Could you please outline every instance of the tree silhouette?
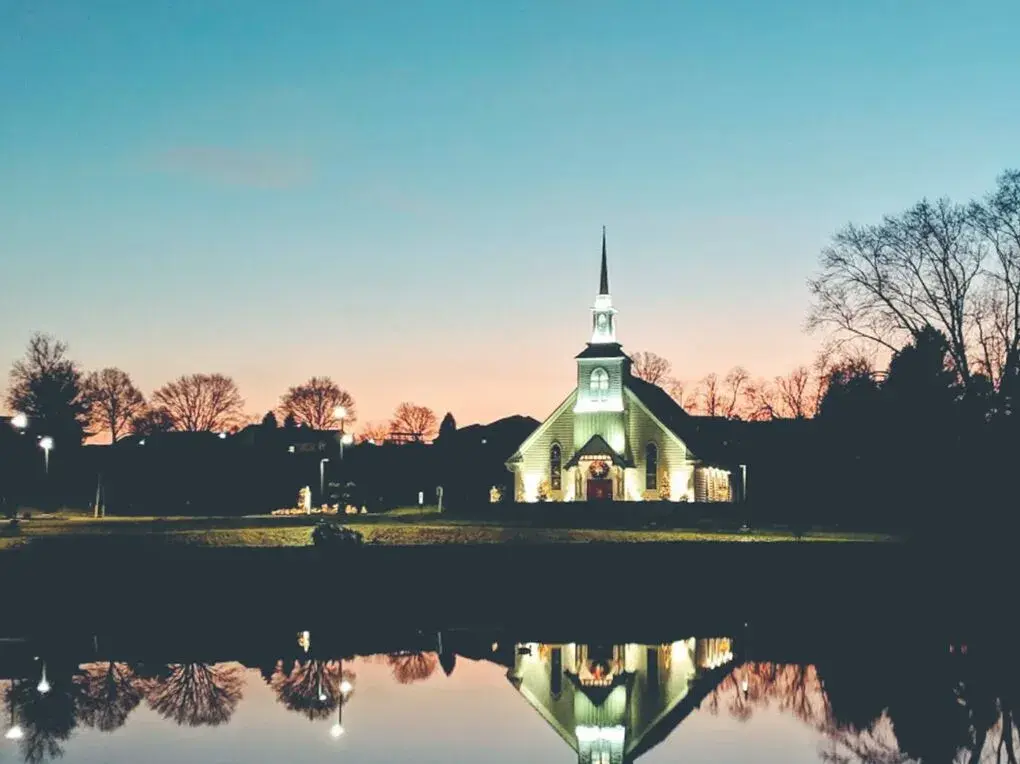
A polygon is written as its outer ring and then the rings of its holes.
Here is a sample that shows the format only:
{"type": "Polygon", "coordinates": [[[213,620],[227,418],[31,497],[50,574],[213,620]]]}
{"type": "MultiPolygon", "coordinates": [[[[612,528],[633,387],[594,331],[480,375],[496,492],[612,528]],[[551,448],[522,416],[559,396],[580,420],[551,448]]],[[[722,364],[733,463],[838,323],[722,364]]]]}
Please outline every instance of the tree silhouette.
{"type": "Polygon", "coordinates": [[[182,376],[153,392],[152,407],[163,410],[172,422],[174,430],[191,432],[228,430],[242,420],[244,401],[233,379],[221,374],[194,374],[182,376]]]}
{"type": "Polygon", "coordinates": [[[434,673],[439,664],[439,660],[434,652],[417,652],[415,653],[399,653],[386,656],[386,662],[391,668],[395,680],[401,684],[409,684],[427,679],[434,673]]]}
{"type": "Polygon", "coordinates": [[[144,437],[175,430],[173,419],[165,409],[157,408],[147,408],[131,420],[130,427],[132,434],[144,437]]]}
{"type": "Polygon", "coordinates": [[[298,422],[296,418],[293,414],[287,414],[284,418],[282,425],[284,429],[293,429],[298,427],[298,422]]]}
{"type": "Polygon", "coordinates": [[[450,437],[456,432],[457,428],[456,420],[451,412],[447,412],[440,423],[436,440],[437,443],[442,442],[449,442],[450,437]]]}
{"type": "Polygon", "coordinates": [[[79,676],[75,676],[77,717],[84,724],[104,732],[111,732],[123,726],[128,716],[141,702],[149,690],[149,683],[137,675],[127,663],[106,662],[81,664],[79,676]]]}
{"type": "Polygon", "coordinates": [[[278,423],[275,413],[269,410],[261,420],[261,427],[268,430],[274,430],[278,428],[278,423]]]}
{"type": "Polygon", "coordinates": [[[989,299],[988,284],[996,280],[984,278],[990,266],[972,209],[943,198],[935,202],[924,200],[899,215],[888,215],[881,223],[867,226],[849,225],[836,233],[830,246],[821,253],[821,272],[809,283],[813,298],[808,327],[832,329],[838,336],[860,340],[893,352],[931,325],[945,334],[955,369],[962,384],[968,383],[974,365],[972,336],[979,335],[989,299]]]}
{"type": "Polygon", "coordinates": [[[631,355],[632,366],[631,373],[635,376],[647,382],[661,386],[669,382],[671,369],[671,363],[666,359],[650,351],[640,351],[631,355]]]}
{"type": "Polygon", "coordinates": [[[38,332],[31,337],[24,357],[14,363],[10,372],[6,403],[10,409],[26,414],[34,429],[53,437],[57,444],[64,443],[80,444],[86,438],[91,405],[83,387],[82,375],[75,363],[66,357],[67,346],[49,335],[38,332]]]}
{"type": "Polygon", "coordinates": [[[144,396],[135,386],[127,373],[117,368],[105,368],[99,371],[88,373],[83,382],[83,391],[91,406],[90,415],[90,422],[93,435],[107,431],[114,443],[131,429],[132,421],[144,413],[146,406],[144,396]]]}
{"type": "Polygon", "coordinates": [[[354,399],[348,391],[342,389],[329,377],[312,377],[303,384],[289,388],[281,399],[280,410],[287,416],[292,416],[299,423],[316,430],[338,429],[341,423],[334,413],[338,406],[345,409],[343,420],[345,428],[356,421],[356,412],[354,399]]]}
{"type": "Polygon", "coordinates": [[[215,664],[187,663],[168,665],[157,673],[147,694],[147,700],[150,707],[165,718],[172,720],[181,726],[216,726],[229,721],[243,695],[244,680],[241,668],[238,664],[219,663],[215,664]]]}
{"type": "Polygon", "coordinates": [[[288,665],[283,661],[279,661],[268,682],[277,695],[277,700],[290,710],[301,713],[311,720],[329,718],[341,703],[346,704],[353,692],[341,693],[341,682],[346,679],[353,687],[356,677],[353,672],[343,670],[341,661],[297,660],[288,665]]]}
{"type": "Polygon", "coordinates": [[[389,438],[390,432],[390,424],[381,422],[369,422],[362,426],[357,436],[358,442],[365,442],[370,440],[378,444],[384,443],[389,438]]]}
{"type": "Polygon", "coordinates": [[[415,442],[431,441],[437,434],[437,419],[435,414],[431,409],[408,402],[402,402],[398,406],[390,423],[390,434],[397,434],[410,437],[415,442]]]}

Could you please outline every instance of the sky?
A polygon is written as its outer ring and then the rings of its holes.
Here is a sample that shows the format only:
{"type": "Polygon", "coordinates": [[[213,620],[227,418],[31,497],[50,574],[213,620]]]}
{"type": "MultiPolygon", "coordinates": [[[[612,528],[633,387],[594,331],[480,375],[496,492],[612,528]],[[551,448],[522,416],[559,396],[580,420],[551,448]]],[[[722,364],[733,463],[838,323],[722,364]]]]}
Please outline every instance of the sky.
{"type": "Polygon", "coordinates": [[[966,199],[987,192],[1002,169],[1018,166],[1020,4],[1012,0],[832,0],[673,2],[402,0],[378,3],[337,0],[180,0],[164,3],[103,0],[0,0],[0,367],[16,360],[34,330],[57,335],[84,369],[119,366],[147,393],[181,373],[220,372],[234,376],[252,414],[272,408],[286,388],[314,375],[330,375],[356,397],[359,423],[384,420],[401,400],[452,411],[461,425],[519,413],[545,418],[574,385],[573,357],[589,337],[590,308],[597,288],[601,226],[607,227],[611,287],[625,351],[651,350],[670,359],[676,377],[690,381],[741,364],[756,376],[775,376],[811,360],[823,337],[805,334],[809,278],[830,235],[846,222],[872,222],[928,196],[966,199]]]}

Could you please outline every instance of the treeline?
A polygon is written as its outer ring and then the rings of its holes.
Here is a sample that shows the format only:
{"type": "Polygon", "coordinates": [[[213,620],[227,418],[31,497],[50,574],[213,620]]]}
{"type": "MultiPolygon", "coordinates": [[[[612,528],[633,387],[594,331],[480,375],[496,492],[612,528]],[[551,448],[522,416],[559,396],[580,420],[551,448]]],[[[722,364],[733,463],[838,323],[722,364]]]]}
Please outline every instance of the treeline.
{"type": "MultiPolygon", "coordinates": [[[[245,413],[245,401],[234,379],[219,373],[183,375],[157,388],[147,398],[124,370],[111,367],[85,373],[68,355],[67,344],[40,332],[30,339],[25,355],[12,365],[5,404],[36,433],[52,438],[55,443],[79,445],[91,437],[108,437],[113,444],[126,435],[146,436],[162,432],[234,432],[252,423],[351,432],[358,418],[354,396],[327,376],[316,376],[289,388],[281,397],[277,409],[256,417],[245,413]]],[[[431,441],[439,432],[439,419],[429,407],[402,401],[388,422],[370,422],[363,426],[356,436],[380,442],[390,438],[422,442],[431,441]]]]}

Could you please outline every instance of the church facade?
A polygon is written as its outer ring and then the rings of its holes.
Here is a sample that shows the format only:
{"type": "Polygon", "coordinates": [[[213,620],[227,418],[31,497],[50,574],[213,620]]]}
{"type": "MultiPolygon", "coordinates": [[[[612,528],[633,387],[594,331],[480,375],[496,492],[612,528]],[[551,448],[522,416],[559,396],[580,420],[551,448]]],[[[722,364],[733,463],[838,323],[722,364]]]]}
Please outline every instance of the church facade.
{"type": "Polygon", "coordinates": [[[506,464],[514,475],[514,499],[519,502],[550,501],[634,501],[661,500],[695,502],[742,501],[746,495],[746,467],[725,441],[712,436],[707,418],[689,415],[665,390],[632,374],[632,363],[617,340],[617,315],[609,290],[605,234],[603,230],[599,289],[592,311],[592,332],[590,341],[576,357],[576,386],[550,416],[523,442],[506,464]]]}

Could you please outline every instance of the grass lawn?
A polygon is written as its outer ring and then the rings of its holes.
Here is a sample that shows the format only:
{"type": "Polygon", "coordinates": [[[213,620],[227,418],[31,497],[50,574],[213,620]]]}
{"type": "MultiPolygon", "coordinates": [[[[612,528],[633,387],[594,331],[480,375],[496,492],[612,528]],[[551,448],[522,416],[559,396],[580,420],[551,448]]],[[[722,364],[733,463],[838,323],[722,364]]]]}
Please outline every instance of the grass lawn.
{"type": "MultiPolygon", "coordinates": [[[[377,515],[342,516],[341,521],[358,529],[369,544],[390,545],[420,545],[508,543],[525,544],[574,543],[782,542],[800,541],[818,543],[863,542],[888,542],[896,539],[885,534],[826,531],[809,531],[800,536],[785,530],[753,529],[749,532],[665,528],[613,529],[597,528],[581,529],[509,524],[486,520],[451,517],[414,508],[377,515]]],[[[21,523],[17,535],[0,536],[0,550],[16,548],[40,539],[57,537],[120,536],[157,536],[169,543],[214,547],[298,547],[311,545],[311,531],[317,516],[260,516],[233,518],[145,517],[93,519],[89,514],[57,513],[52,515],[37,514],[31,519],[21,523]]]]}

